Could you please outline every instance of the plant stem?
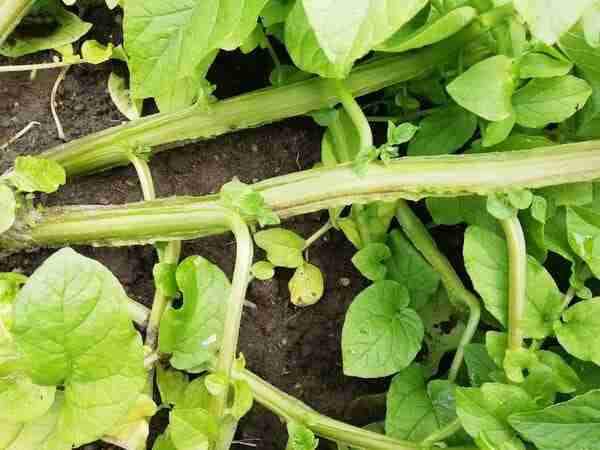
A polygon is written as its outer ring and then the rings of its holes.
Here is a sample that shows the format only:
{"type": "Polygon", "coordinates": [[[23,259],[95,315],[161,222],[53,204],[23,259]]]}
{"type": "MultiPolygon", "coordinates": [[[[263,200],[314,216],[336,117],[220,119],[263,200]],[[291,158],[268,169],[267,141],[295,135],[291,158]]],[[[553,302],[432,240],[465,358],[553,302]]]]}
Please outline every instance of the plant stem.
{"type": "Polygon", "coordinates": [[[572,285],[567,291],[565,295],[563,304],[562,309],[566,309],[574,298],[576,294],[576,290],[572,285]]]}
{"type": "Polygon", "coordinates": [[[405,201],[399,201],[396,217],[405,233],[427,261],[439,274],[443,284],[449,295],[461,300],[469,308],[469,318],[452,363],[448,377],[451,382],[455,381],[464,358],[464,349],[471,341],[477,329],[479,323],[481,312],[480,302],[471,292],[466,289],[460,278],[448,260],[440,251],[427,229],[405,201]]]}
{"type": "MultiPolygon", "coordinates": [[[[125,150],[140,145],[152,146],[155,153],[171,148],[179,142],[207,139],[237,130],[254,127],[328,107],[340,100],[335,91],[330,90],[330,81],[316,77],[311,79],[280,87],[266,89],[217,102],[206,109],[191,107],[174,113],[153,115],[77,139],[44,152],[41,156],[59,162],[71,177],[130,163],[125,150]]],[[[513,14],[512,6],[508,5],[493,10],[480,16],[479,19],[449,39],[417,51],[387,58],[383,58],[357,66],[345,81],[345,86],[355,96],[361,96],[400,82],[409,80],[426,74],[442,63],[453,60],[459,51],[513,14]]]]}
{"type": "MultiPolygon", "coordinates": [[[[590,141],[535,150],[471,155],[402,158],[387,165],[376,163],[369,164],[366,177],[357,177],[350,164],[308,170],[273,178],[256,184],[252,187],[263,196],[267,205],[283,218],[356,203],[367,203],[380,200],[391,201],[401,198],[415,200],[431,196],[487,195],[512,189],[523,189],[594,180],[600,177],[600,142],[590,141]]],[[[69,244],[125,245],[194,238],[222,233],[228,230],[221,219],[217,195],[202,197],[177,197],[150,202],[113,206],[76,206],[39,209],[21,208],[15,225],[0,237],[0,250],[9,253],[22,249],[69,244]]]]}
{"type": "Polygon", "coordinates": [[[7,38],[20,22],[21,20],[27,13],[34,2],[33,0],[0,0],[0,46],[7,38]]]}
{"type": "Polygon", "coordinates": [[[523,318],[526,301],[527,263],[527,255],[524,234],[519,220],[516,215],[514,217],[500,221],[507,241],[509,270],[508,301],[508,349],[513,350],[517,350],[521,348],[523,344],[523,331],[521,325],[523,318]]]}
{"type": "MultiPolygon", "coordinates": [[[[415,450],[423,447],[416,443],[395,439],[332,419],[319,413],[295,398],[281,391],[248,370],[236,371],[233,372],[234,378],[247,382],[251,389],[256,400],[281,418],[287,421],[295,421],[301,423],[318,435],[326,439],[335,441],[352,447],[373,450],[415,450]]],[[[448,450],[477,450],[473,447],[464,447],[462,448],[451,448],[448,450]]]]}
{"type": "Polygon", "coordinates": [[[55,62],[32,64],[0,66],[0,73],[16,72],[31,71],[47,69],[63,68],[67,68],[73,65],[84,63],[87,61],[82,60],[75,62],[67,62],[63,61],[55,62]]]}
{"type": "Polygon", "coordinates": [[[427,438],[422,441],[421,446],[426,447],[433,447],[434,444],[441,442],[447,439],[462,429],[462,425],[459,419],[455,419],[444,427],[430,434],[427,438]]]}
{"type": "Polygon", "coordinates": [[[327,222],[308,238],[306,239],[305,243],[304,250],[307,250],[312,244],[318,240],[333,228],[333,224],[330,218],[327,222]]]}
{"type": "Polygon", "coordinates": [[[371,127],[364,113],[354,97],[347,88],[342,80],[334,80],[330,80],[332,86],[344,108],[344,109],[351,119],[358,132],[360,141],[360,150],[367,149],[373,146],[373,139],[371,127]]]}

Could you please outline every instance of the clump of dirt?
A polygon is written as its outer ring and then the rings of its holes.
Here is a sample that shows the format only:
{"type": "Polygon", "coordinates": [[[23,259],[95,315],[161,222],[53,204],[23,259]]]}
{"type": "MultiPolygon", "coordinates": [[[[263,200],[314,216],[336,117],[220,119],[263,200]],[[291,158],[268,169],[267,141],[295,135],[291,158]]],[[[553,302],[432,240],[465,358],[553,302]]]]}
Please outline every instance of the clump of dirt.
{"type": "MultiPolygon", "coordinates": [[[[368,382],[343,376],[341,367],[340,338],[345,311],[356,294],[364,288],[364,282],[350,262],[354,249],[341,233],[333,231],[310,248],[309,260],[323,270],[326,286],[324,297],[317,305],[302,310],[290,304],[287,284],[293,272],[281,269],[273,280],[251,283],[248,299],[256,304],[256,309],[246,309],[242,322],[240,349],[247,359],[249,368],[281,389],[299,398],[325,414],[342,419],[347,405],[359,395],[384,391],[385,381],[368,382]]],[[[150,161],[159,195],[200,195],[214,192],[235,176],[249,183],[311,167],[319,161],[322,129],[307,118],[297,118],[257,129],[244,131],[163,153],[150,161]]],[[[0,76],[0,144],[32,121],[41,123],[0,155],[0,170],[6,169],[15,156],[21,154],[36,154],[60,143],[50,114],[49,95],[57,70],[39,71],[33,81],[27,73],[0,76]]],[[[68,138],[72,139],[116,125],[126,120],[112,104],[106,89],[107,78],[113,66],[108,63],[99,66],[83,65],[71,67],[58,93],[58,111],[68,138]]],[[[71,181],[56,194],[40,198],[45,205],[70,204],[117,204],[141,200],[141,194],[135,173],[131,168],[120,168],[111,171],[71,181]]],[[[149,245],[125,248],[101,248],[77,247],[78,251],[103,263],[114,272],[132,298],[149,306],[153,295],[152,269],[156,260],[154,250],[149,245]]],[[[215,93],[221,98],[266,86],[271,65],[268,55],[256,51],[249,55],[222,52],[208,78],[219,87],[215,93]]],[[[267,450],[284,448],[287,437],[281,421],[262,407],[256,406],[240,425],[238,438],[256,444],[257,448],[267,450]]],[[[233,237],[225,235],[185,243],[183,256],[201,254],[231,274],[234,258],[233,237]]],[[[35,252],[19,254],[0,261],[0,271],[18,270],[30,275],[54,250],[40,250],[35,252]]],[[[307,237],[327,220],[326,214],[314,214],[289,220],[283,225],[307,237]]],[[[103,22],[99,38],[105,41],[116,33],[118,26],[103,22]]],[[[161,432],[166,422],[166,415],[162,412],[152,423],[152,438],[161,432]]],[[[51,56],[45,53],[34,57],[11,60],[10,64],[49,61],[51,56]]],[[[91,10],[86,13],[93,20],[108,20],[102,12],[91,10]]],[[[102,449],[115,448],[99,442],[85,449],[102,449]]]]}

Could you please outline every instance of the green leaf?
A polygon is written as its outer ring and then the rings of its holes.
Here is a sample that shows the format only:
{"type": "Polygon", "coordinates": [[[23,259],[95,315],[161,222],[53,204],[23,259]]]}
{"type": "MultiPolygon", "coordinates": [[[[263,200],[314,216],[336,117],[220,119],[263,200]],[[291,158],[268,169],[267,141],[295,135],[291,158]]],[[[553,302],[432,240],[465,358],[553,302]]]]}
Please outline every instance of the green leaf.
{"type": "Polygon", "coordinates": [[[590,47],[600,48],[600,3],[596,0],[585,12],[582,18],[582,25],[586,41],[590,47]]]}
{"type": "Polygon", "coordinates": [[[386,244],[379,243],[370,243],[365,246],[356,253],[352,258],[352,263],[359,271],[363,276],[372,281],[378,281],[384,279],[386,276],[388,269],[385,263],[392,255],[391,251],[386,244]]]}
{"type": "Polygon", "coordinates": [[[567,75],[574,66],[571,62],[560,59],[555,59],[548,55],[541,53],[532,52],[524,55],[519,62],[519,76],[524,79],[529,78],[544,78],[562,76],[567,75]]]}
{"type": "Polygon", "coordinates": [[[317,448],[319,441],[315,437],[314,433],[303,425],[297,422],[291,421],[287,423],[288,441],[286,446],[286,450],[314,450],[317,448]]]}
{"type": "Polygon", "coordinates": [[[465,346],[464,353],[464,358],[468,371],[470,383],[474,387],[479,387],[485,383],[494,381],[493,373],[499,370],[499,367],[489,355],[485,345],[476,343],[472,343],[465,346]]]}
{"type": "Polygon", "coordinates": [[[441,41],[453,35],[465,27],[474,20],[477,15],[477,10],[468,6],[454,9],[441,16],[433,15],[427,23],[416,29],[411,29],[405,32],[404,27],[399,30],[384,42],[376,47],[376,50],[387,52],[404,52],[413,49],[421,48],[441,41]]]}
{"type": "Polygon", "coordinates": [[[223,394],[227,390],[229,385],[229,381],[227,377],[223,374],[219,373],[210,373],[204,377],[204,383],[210,395],[215,396],[219,396],[223,394]]]}
{"type": "Polygon", "coordinates": [[[153,275],[155,287],[163,296],[170,297],[176,296],[178,292],[176,276],[177,265],[172,263],[165,263],[164,262],[155,264],[153,271],[153,275]]]}
{"type": "Polygon", "coordinates": [[[305,262],[295,270],[294,274],[290,280],[288,285],[292,303],[297,306],[303,307],[312,305],[318,302],[324,294],[324,281],[323,276],[319,268],[307,262],[305,262]]]}
{"type": "Polygon", "coordinates": [[[66,183],[66,174],[63,168],[56,162],[49,160],[31,156],[16,157],[14,170],[11,174],[9,180],[18,190],[25,192],[39,192],[50,193],[54,192],[62,185],[66,183]]]}
{"type": "Polygon", "coordinates": [[[81,47],[81,53],[84,60],[89,63],[94,64],[100,64],[107,61],[112,57],[113,51],[113,45],[114,44],[110,43],[106,46],[102,45],[98,41],[94,40],[86,40],[81,47]]]}
{"type": "Polygon", "coordinates": [[[517,118],[517,123],[525,127],[536,128],[541,128],[551,123],[559,123],[570,117],[583,107],[592,93],[591,87],[586,81],[571,75],[559,77],[534,79],[515,93],[512,100],[517,118]]]}
{"type": "Polygon", "coordinates": [[[416,312],[408,307],[410,301],[407,289],[396,282],[387,280],[377,282],[364,290],[354,299],[347,313],[342,332],[342,345],[343,367],[345,375],[367,378],[383,377],[396,373],[409,365],[419,351],[424,333],[423,324],[416,312]]]}
{"type": "Polygon", "coordinates": [[[479,388],[456,388],[456,394],[457,414],[465,430],[478,442],[482,439],[493,447],[483,447],[501,450],[525,450],[525,446],[512,430],[507,420],[510,414],[520,412],[535,410],[537,406],[524,390],[517,386],[494,383],[487,383],[479,388]]]}
{"type": "Polygon", "coordinates": [[[542,406],[546,406],[553,403],[557,392],[568,394],[575,392],[581,384],[581,382],[575,371],[557,354],[547,351],[537,351],[532,359],[532,363],[526,366],[528,373],[522,386],[537,403],[542,406]]]}
{"type": "Polygon", "coordinates": [[[539,411],[523,412],[511,415],[509,419],[510,424],[526,439],[532,442],[539,448],[546,450],[594,450],[600,448],[600,435],[598,431],[600,420],[600,391],[594,390],[565,402],[554,405],[539,411]]]}
{"type": "Polygon", "coordinates": [[[600,346],[598,343],[597,337],[600,330],[600,297],[595,299],[583,301],[572,306],[563,313],[562,321],[555,321],[554,328],[558,341],[565,350],[574,356],[585,361],[591,361],[600,365],[600,346]]]}
{"type": "Polygon", "coordinates": [[[517,215],[517,210],[511,203],[505,193],[498,193],[496,194],[492,194],[488,196],[487,201],[486,207],[489,214],[499,220],[504,220],[509,219],[517,215]]]}
{"type": "Polygon", "coordinates": [[[508,138],[516,123],[516,117],[514,113],[510,113],[512,114],[504,120],[488,123],[483,130],[482,147],[492,147],[501,143],[508,138]]]}
{"type": "Polygon", "coordinates": [[[424,363],[424,368],[429,376],[437,374],[439,369],[439,364],[446,353],[457,349],[465,330],[465,325],[463,321],[459,320],[457,312],[445,289],[440,288],[424,306],[418,309],[418,313],[422,320],[425,330],[425,334],[424,339],[427,351],[424,363]]]}
{"type": "Polygon", "coordinates": [[[412,18],[427,4],[427,0],[408,0],[400,3],[377,0],[352,0],[342,3],[330,1],[324,3],[320,0],[297,0],[286,21],[285,36],[286,47],[296,66],[305,71],[315,73],[328,78],[345,78],[356,60],[364,56],[376,46],[384,41],[412,18]]]}
{"type": "Polygon", "coordinates": [[[530,27],[531,32],[534,37],[551,46],[580,19],[586,9],[591,5],[594,0],[576,0],[569,2],[562,0],[514,0],[514,6],[530,27]]]}
{"type": "Polygon", "coordinates": [[[132,75],[131,80],[132,95],[135,99],[158,96],[169,86],[183,78],[195,76],[197,68],[210,53],[220,48],[233,49],[240,45],[255,28],[257,17],[267,0],[185,0],[181,1],[145,0],[132,0],[124,3],[124,36],[125,48],[129,57],[129,67],[132,75]]]}
{"type": "Polygon", "coordinates": [[[568,242],[573,251],[585,261],[594,274],[598,277],[600,273],[600,215],[592,210],[579,207],[571,207],[566,209],[566,222],[568,242]]]}
{"type": "MultiPolygon", "coordinates": [[[[465,266],[477,292],[481,295],[487,310],[503,325],[507,326],[508,294],[508,256],[505,240],[493,232],[486,229],[470,225],[465,234],[464,252],[465,266]]],[[[553,323],[559,316],[562,309],[562,296],[551,276],[541,264],[532,257],[528,257],[527,266],[527,302],[522,327],[526,337],[541,339],[551,334],[553,323]]]]}
{"type": "Polygon", "coordinates": [[[67,248],[54,253],[36,271],[22,289],[15,300],[14,324],[12,330],[16,343],[23,355],[28,372],[34,383],[50,386],[64,385],[64,398],[52,437],[75,447],[98,439],[112,429],[134,405],[146,381],[146,372],[143,366],[143,350],[141,338],[133,327],[128,314],[126,294],[116,278],[102,265],[67,248]]]}
{"type": "Polygon", "coordinates": [[[408,146],[408,156],[438,155],[454,153],[463,147],[471,138],[475,132],[477,127],[477,119],[475,115],[464,109],[455,106],[451,106],[442,109],[428,116],[421,121],[419,125],[419,130],[408,146]]]}
{"type": "Polygon", "coordinates": [[[471,67],[447,86],[448,93],[459,105],[483,118],[492,121],[500,121],[509,118],[513,112],[511,99],[515,86],[513,78],[513,60],[503,55],[498,55],[484,60],[471,67]]]}
{"type": "Polygon", "coordinates": [[[538,194],[552,201],[555,206],[581,206],[590,203],[594,200],[593,183],[587,182],[579,182],[581,183],[560,184],[562,185],[550,186],[537,190],[538,194]]]}
{"type": "Polygon", "coordinates": [[[505,354],[508,346],[508,337],[507,333],[492,331],[488,331],[485,336],[485,341],[486,349],[489,355],[498,367],[502,367],[505,358],[505,354]]]}
{"type": "Polygon", "coordinates": [[[179,450],[208,450],[211,443],[215,441],[218,436],[219,429],[219,425],[216,418],[203,408],[188,408],[176,407],[171,412],[169,416],[169,435],[175,447],[179,450]]]}
{"type": "Polygon", "coordinates": [[[39,29],[27,36],[21,36],[13,35],[0,46],[0,54],[7,57],[14,58],[43,50],[59,48],[76,41],[88,32],[93,24],[81,20],[78,16],[66,10],[58,0],[46,0],[43,4],[40,14],[52,19],[52,26],[49,32],[41,33],[39,29]]]}
{"type": "Polygon", "coordinates": [[[159,349],[163,352],[172,354],[171,363],[175,368],[193,373],[204,371],[208,362],[219,349],[225,315],[230,293],[230,284],[225,274],[215,265],[200,256],[193,256],[185,259],[178,267],[176,274],[177,283],[184,299],[182,307],[176,310],[172,304],[167,307],[160,322],[159,337],[159,349]]]}
{"type": "Polygon", "coordinates": [[[158,437],[154,443],[152,450],[177,450],[171,439],[169,434],[168,433],[164,433],[159,436],[158,437]]]}
{"type": "Polygon", "coordinates": [[[158,364],[156,371],[157,384],[160,393],[160,397],[163,404],[178,405],[185,399],[185,391],[189,384],[189,377],[183,372],[171,369],[166,369],[159,365],[158,364]]]}
{"type": "Polygon", "coordinates": [[[419,128],[410,123],[403,123],[396,126],[392,121],[388,121],[387,140],[389,145],[400,145],[410,141],[418,130],[419,128]]]}
{"type": "Polygon", "coordinates": [[[258,261],[252,265],[251,270],[251,274],[256,278],[260,280],[267,280],[272,278],[275,274],[275,266],[271,263],[267,261],[258,261]]]}
{"type": "Polygon", "coordinates": [[[149,433],[149,419],[156,414],[157,408],[151,397],[146,394],[141,394],[138,398],[136,404],[120,422],[115,428],[102,437],[103,441],[116,445],[126,450],[141,450],[145,448],[149,433]]]}
{"type": "Polygon", "coordinates": [[[342,230],[346,236],[358,250],[371,243],[376,242],[385,242],[390,224],[396,212],[396,203],[379,201],[365,205],[353,204],[350,215],[337,220],[337,224],[342,230]]]}
{"type": "Polygon", "coordinates": [[[9,187],[4,184],[0,184],[0,234],[1,234],[10,229],[15,221],[16,209],[17,206],[15,197],[12,191],[9,187]]]}
{"type": "Polygon", "coordinates": [[[391,251],[391,257],[386,261],[387,271],[387,278],[396,281],[408,288],[412,307],[418,310],[426,304],[437,290],[440,283],[440,276],[406,238],[402,232],[396,229],[390,232],[387,242],[388,247],[391,251]]]}
{"type": "MultiPolygon", "coordinates": [[[[557,144],[544,136],[529,135],[518,133],[514,133],[507,137],[505,140],[500,143],[490,147],[482,147],[478,148],[475,144],[466,153],[476,153],[499,152],[533,149],[541,148],[549,146],[554,146],[557,144]]],[[[502,122],[498,122],[494,124],[499,124],[502,122]]]]}
{"type": "Polygon", "coordinates": [[[227,412],[231,415],[238,421],[248,413],[252,407],[253,403],[253,393],[248,383],[240,380],[234,380],[232,384],[234,389],[233,403],[227,412]]]}
{"type": "Polygon", "coordinates": [[[125,79],[112,71],[108,79],[108,91],[112,101],[119,111],[129,120],[135,120],[141,117],[143,106],[143,100],[135,99],[131,99],[130,90],[126,87],[126,83],[125,79]]]}
{"type": "Polygon", "coordinates": [[[217,55],[217,51],[214,51],[205,57],[192,75],[180,78],[177,82],[163,87],[160,93],[155,95],[155,102],[160,112],[165,113],[174,112],[190,106],[194,103],[197,108],[205,108],[216,100],[212,95],[215,89],[213,85],[204,78],[207,72],[217,55]]]}
{"type": "Polygon", "coordinates": [[[453,405],[453,387],[449,382],[440,380],[431,382],[427,388],[423,368],[417,364],[413,364],[400,372],[393,378],[387,396],[387,402],[385,424],[386,435],[395,438],[417,442],[421,441],[432,433],[447,425],[456,418],[453,405]],[[443,382],[445,386],[435,386],[443,382]]]}
{"type": "Polygon", "coordinates": [[[250,186],[242,182],[235,177],[231,182],[225,184],[221,189],[219,195],[220,203],[242,215],[245,219],[258,221],[260,226],[275,225],[279,224],[280,220],[276,213],[266,204],[262,195],[250,186]]]}
{"type": "Polygon", "coordinates": [[[278,267],[295,268],[299,267],[305,262],[302,253],[307,242],[301,237],[292,231],[281,228],[273,228],[268,230],[260,231],[254,235],[256,245],[267,252],[267,259],[274,265],[278,267]]]}
{"type": "Polygon", "coordinates": [[[441,225],[455,225],[464,222],[471,225],[476,225],[493,230],[499,228],[496,219],[487,212],[485,197],[469,196],[462,196],[453,198],[441,198],[431,197],[426,200],[427,207],[435,223],[441,225]]]}
{"type": "Polygon", "coordinates": [[[285,22],[294,4],[295,0],[268,0],[260,14],[262,23],[265,27],[269,27],[275,24],[285,22]]]}

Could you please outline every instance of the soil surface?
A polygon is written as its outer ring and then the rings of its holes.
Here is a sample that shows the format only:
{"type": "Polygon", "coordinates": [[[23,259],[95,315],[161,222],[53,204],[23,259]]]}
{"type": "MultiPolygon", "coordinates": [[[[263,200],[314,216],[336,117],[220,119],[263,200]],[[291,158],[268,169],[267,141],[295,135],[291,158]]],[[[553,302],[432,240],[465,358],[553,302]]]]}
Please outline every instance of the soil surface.
{"type": "MultiPolygon", "coordinates": [[[[310,248],[309,259],[323,270],[326,283],[325,296],[316,306],[300,309],[290,304],[287,286],[292,271],[280,270],[272,281],[254,281],[250,286],[248,299],[256,304],[256,309],[246,308],[242,323],[240,349],[247,359],[249,368],[273,384],[327,415],[343,419],[352,400],[364,394],[384,392],[387,381],[368,382],[344,376],[341,367],[340,338],[345,313],[353,297],[367,285],[349,261],[355,250],[342,234],[334,231],[329,233],[310,248]]],[[[323,131],[310,118],[297,118],[257,129],[244,131],[163,153],[150,161],[159,195],[200,195],[214,192],[235,176],[249,183],[311,167],[320,159],[320,143],[323,131]]],[[[0,145],[32,121],[39,122],[28,133],[0,153],[0,171],[6,169],[15,156],[21,154],[36,154],[60,143],[50,112],[50,93],[58,70],[38,71],[33,80],[28,73],[0,74],[0,145]]],[[[120,68],[109,62],[99,66],[81,65],[70,68],[58,92],[58,113],[69,140],[116,125],[126,120],[111,103],[106,86],[109,73],[120,68]]],[[[130,167],[71,181],[56,194],[39,198],[43,204],[118,204],[141,200],[141,194],[135,173],[130,167]]],[[[149,245],[125,248],[101,248],[79,247],[78,251],[103,263],[118,277],[131,297],[149,306],[153,293],[152,268],[156,261],[155,252],[149,245]]],[[[266,86],[272,65],[267,55],[256,51],[249,55],[222,52],[208,78],[218,86],[216,97],[224,98],[266,86]]],[[[287,434],[279,419],[257,404],[240,425],[238,439],[264,450],[285,448],[287,434]]],[[[231,235],[185,242],[183,256],[199,254],[216,263],[228,273],[232,273],[234,253],[231,235]]],[[[91,36],[102,41],[118,41],[119,24],[103,7],[86,11],[86,19],[99,24],[91,36]]],[[[18,270],[30,275],[54,250],[41,250],[0,260],[0,271],[18,270]]],[[[325,213],[303,216],[283,224],[307,238],[328,219],[325,213]]],[[[152,435],[148,447],[166,424],[166,414],[159,414],[152,422],[152,435]]],[[[35,56],[11,60],[11,64],[50,61],[51,53],[42,53],[35,56]]],[[[114,448],[106,444],[98,443],[85,446],[85,450],[114,448]]],[[[354,423],[362,426],[370,417],[363,417],[354,423]]],[[[0,58],[0,64],[9,64],[8,60],[0,58]]]]}

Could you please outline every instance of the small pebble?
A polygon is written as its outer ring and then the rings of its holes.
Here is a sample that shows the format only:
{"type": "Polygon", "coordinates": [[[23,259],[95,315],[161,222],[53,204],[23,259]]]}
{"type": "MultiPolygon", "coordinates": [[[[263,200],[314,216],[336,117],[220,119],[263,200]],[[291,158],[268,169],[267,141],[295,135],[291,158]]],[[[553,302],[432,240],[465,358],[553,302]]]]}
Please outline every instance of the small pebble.
{"type": "Polygon", "coordinates": [[[351,283],[349,278],[344,277],[339,279],[339,284],[343,287],[348,287],[350,284],[351,283]]]}

